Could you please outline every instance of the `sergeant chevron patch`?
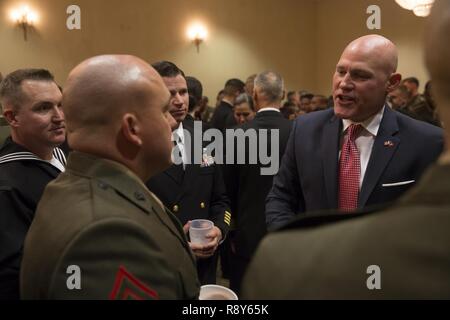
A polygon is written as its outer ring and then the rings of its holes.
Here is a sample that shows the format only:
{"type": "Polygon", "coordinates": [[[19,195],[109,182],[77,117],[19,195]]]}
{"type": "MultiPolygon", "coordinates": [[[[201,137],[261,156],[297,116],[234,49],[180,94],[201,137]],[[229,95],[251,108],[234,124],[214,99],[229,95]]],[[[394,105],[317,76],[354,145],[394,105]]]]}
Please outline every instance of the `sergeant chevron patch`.
{"type": "Polygon", "coordinates": [[[136,300],[159,299],[158,293],[150,288],[126,270],[126,268],[120,265],[118,272],[117,272],[113,289],[110,294],[109,299],[112,300],[127,300],[131,299],[136,300]]]}

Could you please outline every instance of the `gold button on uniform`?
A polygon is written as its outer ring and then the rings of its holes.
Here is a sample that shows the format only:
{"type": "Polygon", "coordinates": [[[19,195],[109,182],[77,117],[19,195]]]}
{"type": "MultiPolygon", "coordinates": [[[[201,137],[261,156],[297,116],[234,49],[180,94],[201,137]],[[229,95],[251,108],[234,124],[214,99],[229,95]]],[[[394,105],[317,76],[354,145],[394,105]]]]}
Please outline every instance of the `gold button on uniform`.
{"type": "Polygon", "coordinates": [[[178,212],[179,208],[178,205],[174,205],[173,208],[173,212],[178,212]]]}
{"type": "Polygon", "coordinates": [[[200,206],[203,210],[205,208],[205,204],[206,203],[202,202],[201,201],[200,206]]]}

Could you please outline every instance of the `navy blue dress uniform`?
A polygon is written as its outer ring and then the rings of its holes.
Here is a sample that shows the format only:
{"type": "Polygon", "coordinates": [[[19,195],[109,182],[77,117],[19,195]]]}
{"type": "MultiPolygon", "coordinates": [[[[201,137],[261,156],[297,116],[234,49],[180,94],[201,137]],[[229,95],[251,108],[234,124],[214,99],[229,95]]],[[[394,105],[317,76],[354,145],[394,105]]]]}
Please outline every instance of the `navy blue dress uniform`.
{"type": "MultiPolygon", "coordinates": [[[[60,174],[60,170],[48,162],[41,159],[20,145],[15,144],[9,136],[0,150],[0,206],[1,210],[0,217],[0,299],[19,299],[19,275],[24,239],[34,217],[36,208],[46,185],[60,174]]],[[[65,164],[65,154],[58,148],[54,148],[53,156],[64,166],[65,164]]]]}
{"type": "MultiPolygon", "coordinates": [[[[272,186],[273,179],[274,175],[261,175],[261,168],[269,166],[260,163],[254,164],[248,164],[250,146],[247,139],[245,147],[246,164],[232,164],[224,166],[225,180],[233,214],[233,220],[235,229],[231,232],[230,238],[235,251],[232,255],[231,259],[230,276],[230,284],[232,289],[239,292],[243,275],[250,260],[260,241],[266,233],[265,212],[265,199],[272,186]]],[[[236,127],[236,129],[249,130],[254,130],[258,131],[262,129],[272,133],[272,130],[278,130],[279,138],[277,142],[278,146],[276,155],[280,162],[284,153],[292,126],[292,121],[285,119],[281,113],[275,110],[260,110],[252,121],[236,127]]],[[[268,136],[267,143],[267,149],[270,155],[274,155],[270,136],[268,136]]]]}
{"type": "MultiPolygon", "coordinates": [[[[189,220],[198,219],[207,219],[212,221],[222,231],[222,239],[225,239],[228,232],[231,221],[231,215],[228,198],[226,194],[222,171],[211,159],[200,164],[196,164],[192,160],[190,164],[186,164],[184,170],[182,165],[173,165],[163,172],[151,178],[146,184],[149,189],[160,199],[167,208],[171,210],[184,226],[189,220]]],[[[202,284],[212,283],[216,283],[216,272],[218,255],[217,252],[212,257],[197,260],[197,268],[199,277],[202,284]]],[[[194,137],[194,128],[184,121],[182,126],[194,137]]],[[[194,145],[193,142],[191,147],[192,151],[190,155],[194,155],[193,149],[194,145]]]]}
{"type": "Polygon", "coordinates": [[[165,209],[157,198],[149,192],[145,185],[134,173],[124,166],[116,162],[79,152],[72,152],[69,157],[66,171],[48,186],[37,209],[36,215],[25,242],[21,273],[21,297],[25,299],[198,299],[200,285],[196,272],[194,259],[181,225],[173,215],[165,209]],[[78,277],[79,286],[76,279],[71,277],[78,277]]]}

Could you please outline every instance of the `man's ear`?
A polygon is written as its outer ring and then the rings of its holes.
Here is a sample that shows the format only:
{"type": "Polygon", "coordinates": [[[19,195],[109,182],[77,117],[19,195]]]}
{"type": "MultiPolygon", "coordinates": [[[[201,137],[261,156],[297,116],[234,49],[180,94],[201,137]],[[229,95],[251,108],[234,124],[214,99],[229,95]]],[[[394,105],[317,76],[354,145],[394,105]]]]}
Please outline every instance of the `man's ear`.
{"type": "Polygon", "coordinates": [[[134,114],[127,113],[123,115],[122,120],[122,127],[121,125],[122,132],[126,140],[133,144],[137,146],[141,146],[142,144],[142,140],[140,136],[141,130],[140,125],[138,120],[134,114]]]}
{"type": "Polygon", "coordinates": [[[285,99],[286,93],[286,92],[287,91],[283,90],[281,98],[281,101],[285,99]]]}
{"type": "Polygon", "coordinates": [[[398,73],[392,73],[388,81],[387,88],[388,89],[386,89],[388,93],[393,91],[394,90],[400,85],[402,76],[398,73]]]}
{"type": "Polygon", "coordinates": [[[257,106],[258,99],[257,92],[256,88],[254,88],[252,97],[253,99],[254,105],[257,106]]]}
{"type": "Polygon", "coordinates": [[[17,112],[16,112],[10,107],[5,107],[4,110],[3,115],[6,120],[11,127],[17,127],[19,126],[19,122],[17,118],[17,112]]]}

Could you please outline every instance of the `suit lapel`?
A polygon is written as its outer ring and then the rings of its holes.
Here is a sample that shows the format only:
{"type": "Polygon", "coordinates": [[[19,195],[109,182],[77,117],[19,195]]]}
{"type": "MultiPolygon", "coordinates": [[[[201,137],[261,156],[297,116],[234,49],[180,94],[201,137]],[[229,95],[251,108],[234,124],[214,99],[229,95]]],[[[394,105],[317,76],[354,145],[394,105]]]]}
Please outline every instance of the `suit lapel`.
{"type": "Polygon", "coordinates": [[[322,155],[325,185],[328,201],[328,206],[331,208],[337,208],[338,203],[337,199],[338,171],[338,162],[339,142],[342,123],[337,117],[333,116],[328,123],[326,123],[323,130],[321,143],[322,149],[322,155]]]}
{"type": "Polygon", "coordinates": [[[381,122],[379,130],[375,139],[370,158],[366,171],[361,190],[358,203],[359,207],[365,206],[370,195],[377,184],[382,174],[395,152],[400,142],[400,139],[394,135],[399,131],[395,113],[386,105],[382,121],[381,122]]]}

